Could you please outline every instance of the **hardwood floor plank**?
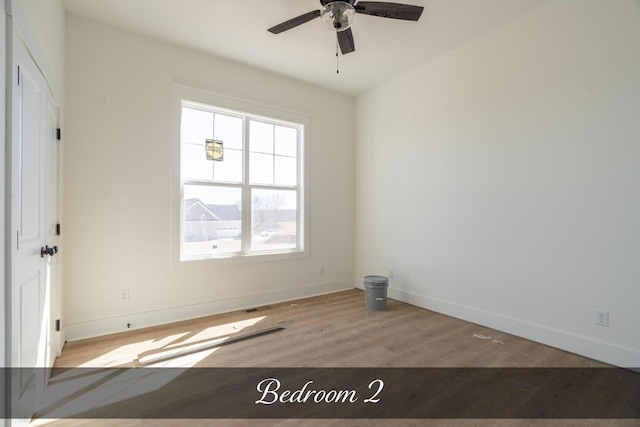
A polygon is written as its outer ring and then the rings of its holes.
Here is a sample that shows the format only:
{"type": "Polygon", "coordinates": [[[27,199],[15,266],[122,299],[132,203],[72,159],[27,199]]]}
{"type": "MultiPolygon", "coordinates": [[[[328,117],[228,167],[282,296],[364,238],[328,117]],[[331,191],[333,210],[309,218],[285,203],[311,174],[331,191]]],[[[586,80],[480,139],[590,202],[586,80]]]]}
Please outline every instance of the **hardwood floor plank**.
{"type": "Polygon", "coordinates": [[[56,361],[55,367],[95,366],[134,366],[138,355],[197,341],[194,337],[205,339],[218,338],[233,330],[235,324],[242,324],[258,318],[264,319],[229,336],[239,335],[274,326],[284,326],[286,330],[268,337],[262,337],[221,348],[200,362],[198,366],[324,367],[339,366],[466,367],[542,367],[549,366],[598,367],[604,364],[514,336],[389,299],[388,310],[377,312],[365,310],[363,291],[353,290],[328,295],[271,305],[269,309],[248,313],[240,311],[90,339],[66,344],[61,356],[56,361]],[[474,334],[492,338],[487,340],[475,338],[474,334]]]}
{"type": "MultiPolygon", "coordinates": [[[[364,308],[364,293],[358,289],[277,304],[250,313],[240,311],[68,343],[55,363],[55,367],[122,367],[137,366],[137,358],[141,355],[215,338],[244,334],[275,326],[284,326],[283,331],[218,348],[205,355],[199,355],[194,365],[198,367],[606,367],[604,364],[538,343],[389,299],[387,310],[378,312],[369,311],[364,308]]],[[[193,426],[239,426],[247,424],[269,426],[344,426],[408,426],[415,425],[446,426],[598,426],[627,427],[640,424],[635,420],[348,420],[185,420],[83,420],[35,421],[31,425],[98,426],[168,426],[186,424],[193,426]]]]}

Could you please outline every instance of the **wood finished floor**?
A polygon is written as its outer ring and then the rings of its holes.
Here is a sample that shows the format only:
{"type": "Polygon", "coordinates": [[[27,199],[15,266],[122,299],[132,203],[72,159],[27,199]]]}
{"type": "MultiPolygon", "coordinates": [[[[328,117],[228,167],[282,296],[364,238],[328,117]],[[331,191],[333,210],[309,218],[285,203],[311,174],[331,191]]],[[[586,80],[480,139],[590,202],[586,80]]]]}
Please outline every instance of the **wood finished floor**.
{"type": "MultiPolygon", "coordinates": [[[[498,331],[389,299],[386,311],[376,312],[364,310],[364,292],[357,290],[342,292],[277,304],[251,312],[240,311],[81,341],[67,343],[56,362],[55,367],[124,367],[139,366],[139,356],[226,336],[243,334],[275,326],[285,326],[285,330],[174,360],[172,366],[181,363],[199,367],[605,367],[602,363],[498,331]]],[[[179,425],[202,426],[241,426],[245,425],[288,426],[350,425],[359,426],[397,425],[462,426],[640,426],[640,420],[332,420],[196,420],[36,420],[32,425],[77,426],[166,426],[179,425]]]]}

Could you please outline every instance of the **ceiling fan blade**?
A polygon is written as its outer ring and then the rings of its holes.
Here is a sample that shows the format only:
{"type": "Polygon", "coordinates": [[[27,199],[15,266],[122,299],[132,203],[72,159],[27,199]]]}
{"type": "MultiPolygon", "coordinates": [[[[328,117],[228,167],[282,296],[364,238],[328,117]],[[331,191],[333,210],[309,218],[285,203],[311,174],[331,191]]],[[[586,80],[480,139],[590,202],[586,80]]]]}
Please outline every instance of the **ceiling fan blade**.
{"type": "Polygon", "coordinates": [[[287,30],[291,29],[307,22],[319,17],[321,16],[320,10],[315,10],[291,19],[268,29],[268,31],[274,34],[278,34],[287,30]]]}
{"type": "Polygon", "coordinates": [[[337,36],[340,49],[343,55],[353,52],[355,49],[354,40],[351,28],[347,28],[349,29],[343,31],[337,32],[337,36]]]}
{"type": "Polygon", "coordinates": [[[399,19],[404,20],[417,21],[420,17],[424,9],[424,7],[412,5],[386,2],[359,1],[355,6],[356,12],[359,13],[381,17],[399,19]]]}

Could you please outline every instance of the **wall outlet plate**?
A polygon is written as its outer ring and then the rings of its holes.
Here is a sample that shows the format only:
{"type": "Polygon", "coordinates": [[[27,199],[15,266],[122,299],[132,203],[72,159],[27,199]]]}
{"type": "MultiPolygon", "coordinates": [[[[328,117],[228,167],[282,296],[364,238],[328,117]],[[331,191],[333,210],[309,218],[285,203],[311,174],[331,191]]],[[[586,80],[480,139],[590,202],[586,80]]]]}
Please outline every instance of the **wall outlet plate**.
{"type": "Polygon", "coordinates": [[[609,312],[605,310],[597,309],[596,312],[596,318],[595,323],[598,325],[605,326],[609,326],[609,312]]]}

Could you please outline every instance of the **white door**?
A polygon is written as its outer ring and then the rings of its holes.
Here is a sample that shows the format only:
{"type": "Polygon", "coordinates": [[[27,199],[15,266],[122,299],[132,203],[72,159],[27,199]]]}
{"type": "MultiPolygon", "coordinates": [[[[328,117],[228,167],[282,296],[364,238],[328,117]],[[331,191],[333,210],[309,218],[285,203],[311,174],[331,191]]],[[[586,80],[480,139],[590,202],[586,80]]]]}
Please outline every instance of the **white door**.
{"type": "Polygon", "coordinates": [[[46,379],[45,367],[50,367],[51,359],[50,338],[51,324],[49,305],[51,288],[47,273],[47,266],[50,256],[42,253],[43,247],[47,246],[47,233],[45,219],[47,200],[47,146],[51,131],[50,110],[55,109],[46,81],[22,43],[18,35],[14,31],[11,94],[11,208],[10,229],[12,245],[11,256],[11,364],[16,374],[12,376],[12,413],[19,418],[30,418],[43,391],[46,379]]]}

